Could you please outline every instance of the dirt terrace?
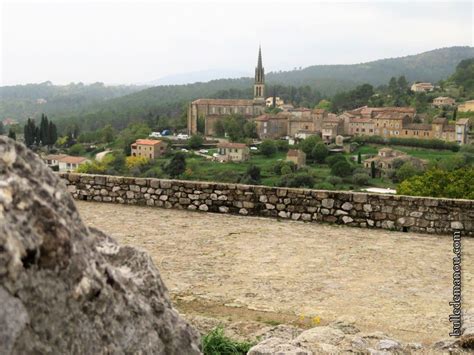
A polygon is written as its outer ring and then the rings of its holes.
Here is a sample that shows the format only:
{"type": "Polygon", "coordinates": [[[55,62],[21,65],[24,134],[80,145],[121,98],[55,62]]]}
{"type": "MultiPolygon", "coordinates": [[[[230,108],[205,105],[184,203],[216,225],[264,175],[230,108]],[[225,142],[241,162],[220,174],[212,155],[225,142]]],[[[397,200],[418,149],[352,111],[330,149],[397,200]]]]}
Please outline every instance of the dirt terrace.
{"type": "MultiPolygon", "coordinates": [[[[452,239],[448,236],[433,236],[315,224],[260,218],[245,217],[90,202],[78,202],[78,207],[85,222],[114,236],[120,243],[133,245],[148,251],[160,269],[163,278],[179,310],[185,313],[230,317],[234,320],[258,320],[289,323],[297,322],[300,316],[320,317],[322,324],[333,321],[341,316],[352,318],[362,331],[382,331],[405,341],[431,342],[448,336],[451,326],[448,319],[451,309],[448,304],[452,297],[452,239]]],[[[465,308],[474,308],[474,239],[463,238],[463,299],[465,308]]]]}

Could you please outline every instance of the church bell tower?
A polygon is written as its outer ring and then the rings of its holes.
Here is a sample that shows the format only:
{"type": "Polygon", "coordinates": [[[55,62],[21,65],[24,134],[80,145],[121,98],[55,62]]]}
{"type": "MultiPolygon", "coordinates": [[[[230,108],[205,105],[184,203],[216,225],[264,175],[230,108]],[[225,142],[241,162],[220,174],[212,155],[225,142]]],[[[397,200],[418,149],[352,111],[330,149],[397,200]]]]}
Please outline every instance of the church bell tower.
{"type": "Polygon", "coordinates": [[[264,69],[262,63],[261,47],[259,47],[258,61],[257,66],[255,70],[254,96],[254,101],[259,102],[264,102],[265,100],[265,84],[264,69]]]}

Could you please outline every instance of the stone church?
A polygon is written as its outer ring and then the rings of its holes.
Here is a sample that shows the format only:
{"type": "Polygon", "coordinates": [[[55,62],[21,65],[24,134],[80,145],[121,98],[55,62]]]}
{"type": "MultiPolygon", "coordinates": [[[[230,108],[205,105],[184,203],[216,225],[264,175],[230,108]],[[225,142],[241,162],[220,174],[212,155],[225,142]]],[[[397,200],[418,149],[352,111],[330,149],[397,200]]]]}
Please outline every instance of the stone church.
{"type": "Polygon", "coordinates": [[[254,118],[264,113],[266,105],[265,98],[265,78],[264,69],[262,64],[261,47],[259,49],[257,66],[255,70],[254,99],[198,99],[189,104],[188,111],[188,134],[192,135],[198,132],[197,122],[199,117],[204,118],[204,135],[211,136],[215,134],[214,127],[216,122],[226,116],[233,114],[240,114],[249,119],[254,118]]]}

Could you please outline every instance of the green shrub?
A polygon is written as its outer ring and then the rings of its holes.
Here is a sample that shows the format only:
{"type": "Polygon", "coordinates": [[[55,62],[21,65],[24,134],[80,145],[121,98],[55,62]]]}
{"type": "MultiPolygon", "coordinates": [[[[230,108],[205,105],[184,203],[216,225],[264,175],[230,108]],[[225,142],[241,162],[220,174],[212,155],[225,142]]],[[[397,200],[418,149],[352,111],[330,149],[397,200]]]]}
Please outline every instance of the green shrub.
{"type": "Polygon", "coordinates": [[[335,186],[336,185],[342,184],[342,178],[341,178],[337,176],[330,176],[328,177],[327,178],[327,182],[331,183],[330,184],[335,186]]]}
{"type": "Polygon", "coordinates": [[[240,354],[245,355],[250,349],[254,344],[249,342],[241,342],[235,341],[229,338],[224,335],[224,331],[222,327],[217,327],[204,336],[201,341],[202,343],[202,350],[205,355],[238,355],[240,354]]]}
{"type": "Polygon", "coordinates": [[[352,180],[354,184],[362,186],[365,185],[367,185],[369,180],[369,175],[366,173],[357,173],[352,176],[352,180]]]}
{"type": "Polygon", "coordinates": [[[331,155],[325,159],[326,163],[331,167],[337,163],[338,162],[343,161],[347,162],[347,160],[345,156],[340,154],[334,154],[336,155],[331,155]]]}
{"type": "Polygon", "coordinates": [[[316,144],[316,145],[311,152],[311,158],[314,160],[319,163],[323,163],[327,157],[329,153],[329,151],[325,144],[321,142],[321,143],[316,144]]]}
{"type": "Polygon", "coordinates": [[[276,146],[278,151],[283,152],[287,152],[289,149],[289,142],[286,140],[280,140],[282,139],[278,140],[275,143],[276,146]]]}
{"type": "Polygon", "coordinates": [[[192,135],[188,142],[188,147],[191,149],[197,149],[201,147],[204,142],[204,140],[202,136],[200,135],[192,135]]]}
{"type": "Polygon", "coordinates": [[[340,177],[344,177],[348,176],[352,174],[352,169],[351,165],[346,160],[342,161],[339,161],[332,166],[331,169],[331,175],[339,176],[340,177]]]}
{"type": "MultiPolygon", "coordinates": [[[[276,162],[272,169],[275,174],[280,175],[284,175],[284,173],[282,171],[284,167],[289,167],[291,171],[289,172],[295,172],[297,169],[296,164],[291,161],[283,161],[281,160],[276,162]]],[[[284,171],[288,171],[287,169],[284,171]]]]}
{"type": "Polygon", "coordinates": [[[299,188],[301,187],[312,188],[314,185],[315,181],[314,177],[306,173],[301,173],[297,174],[293,174],[285,175],[280,179],[279,186],[299,188]]]}
{"type": "Polygon", "coordinates": [[[277,150],[275,143],[273,140],[265,140],[260,144],[259,149],[259,151],[264,155],[268,157],[272,156],[277,150]]]}

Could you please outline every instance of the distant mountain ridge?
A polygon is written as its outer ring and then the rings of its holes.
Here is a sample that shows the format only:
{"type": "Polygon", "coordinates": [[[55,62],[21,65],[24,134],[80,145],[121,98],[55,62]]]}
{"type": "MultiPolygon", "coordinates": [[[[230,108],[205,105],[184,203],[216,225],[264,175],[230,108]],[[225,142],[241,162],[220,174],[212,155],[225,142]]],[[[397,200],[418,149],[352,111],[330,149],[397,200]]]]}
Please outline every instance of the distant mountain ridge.
{"type": "MultiPolygon", "coordinates": [[[[0,88],[0,120],[9,117],[21,120],[44,112],[54,120],[60,120],[64,127],[73,121],[89,130],[97,129],[108,123],[119,129],[126,127],[128,123],[139,121],[151,115],[176,118],[183,114],[186,103],[197,98],[252,98],[253,77],[242,77],[235,79],[223,79],[180,85],[164,85],[146,88],[134,86],[103,87],[99,84],[81,86],[77,84],[70,87],[58,87],[39,84],[0,88]],[[47,103],[40,105],[31,99],[40,93],[29,94],[37,89],[46,90],[55,92],[47,103]]],[[[267,95],[271,95],[273,85],[278,85],[299,87],[306,86],[328,98],[339,92],[350,90],[360,84],[367,83],[376,86],[388,83],[390,78],[404,75],[409,82],[418,81],[427,81],[435,83],[449,77],[455,70],[457,64],[463,59],[474,58],[474,46],[443,48],[405,57],[384,59],[365,63],[348,65],[317,65],[298,70],[279,72],[271,72],[266,75],[267,95]]]]}
{"type": "Polygon", "coordinates": [[[437,82],[446,78],[454,72],[456,66],[461,60],[474,57],[474,47],[464,46],[465,47],[458,46],[437,49],[413,55],[403,57],[383,59],[359,64],[337,65],[317,65],[308,67],[301,70],[295,70],[278,73],[269,73],[266,80],[270,83],[275,82],[298,86],[303,85],[308,85],[312,86],[317,85],[318,80],[326,81],[326,79],[351,81],[355,83],[368,83],[375,86],[381,85],[387,83],[391,77],[404,75],[409,82],[414,81],[420,81],[437,82]]]}

